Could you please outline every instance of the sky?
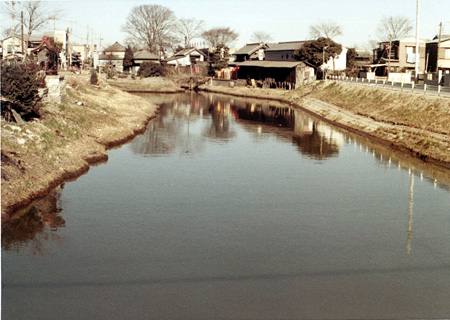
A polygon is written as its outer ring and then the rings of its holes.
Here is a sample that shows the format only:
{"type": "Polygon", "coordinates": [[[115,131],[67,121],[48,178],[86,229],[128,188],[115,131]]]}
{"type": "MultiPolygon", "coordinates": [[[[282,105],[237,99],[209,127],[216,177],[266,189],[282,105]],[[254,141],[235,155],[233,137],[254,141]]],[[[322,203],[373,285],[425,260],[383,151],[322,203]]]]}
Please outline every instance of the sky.
{"type": "MultiPolygon", "coordinates": [[[[376,30],[382,18],[390,16],[405,16],[413,21],[414,27],[411,35],[415,36],[416,10],[417,0],[223,0],[88,0],[76,1],[47,1],[62,11],[60,20],[50,23],[45,30],[65,30],[71,27],[73,43],[85,44],[89,27],[89,36],[100,46],[105,47],[117,41],[123,45],[128,35],[121,31],[132,8],[136,6],[157,4],[171,9],[177,18],[193,18],[204,21],[205,30],[218,27],[228,27],[239,34],[239,38],[230,47],[239,48],[250,42],[252,34],[257,31],[263,31],[269,34],[274,42],[309,40],[309,26],[321,22],[333,21],[342,27],[343,34],[332,39],[346,47],[369,48],[369,41],[380,40],[376,30]]],[[[419,9],[419,37],[426,40],[431,39],[439,32],[439,23],[443,22],[443,31],[450,35],[450,0],[420,0],[419,9]]],[[[10,26],[10,20],[2,19],[1,25],[2,29],[10,26]]]]}

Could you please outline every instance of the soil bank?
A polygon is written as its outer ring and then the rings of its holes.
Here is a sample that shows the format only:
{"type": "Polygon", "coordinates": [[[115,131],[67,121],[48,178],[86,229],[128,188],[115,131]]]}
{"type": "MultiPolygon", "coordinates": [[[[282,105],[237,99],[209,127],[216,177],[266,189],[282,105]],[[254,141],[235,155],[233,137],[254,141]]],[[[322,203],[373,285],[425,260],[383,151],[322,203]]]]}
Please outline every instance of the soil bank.
{"type": "MultiPolygon", "coordinates": [[[[66,75],[67,87],[67,102],[60,104],[52,103],[44,105],[41,110],[42,116],[21,126],[11,122],[1,121],[2,138],[1,155],[1,201],[2,221],[7,221],[13,212],[46,195],[49,191],[65,181],[75,178],[88,171],[90,166],[107,160],[107,149],[120,145],[137,135],[144,132],[147,124],[159,112],[157,106],[138,96],[127,93],[110,85],[102,80],[98,86],[91,86],[88,75],[66,75]]],[[[163,87],[174,87],[173,82],[158,79],[157,84],[153,86],[150,82],[147,87],[158,93],[163,87]]]]}

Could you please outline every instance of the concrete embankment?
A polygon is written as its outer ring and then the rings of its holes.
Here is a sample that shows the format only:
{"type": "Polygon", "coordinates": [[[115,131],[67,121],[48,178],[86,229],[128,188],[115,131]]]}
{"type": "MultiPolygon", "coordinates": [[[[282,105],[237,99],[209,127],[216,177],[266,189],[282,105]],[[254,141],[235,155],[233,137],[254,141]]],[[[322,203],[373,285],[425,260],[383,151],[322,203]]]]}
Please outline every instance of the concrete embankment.
{"type": "Polygon", "coordinates": [[[2,120],[1,177],[2,186],[1,191],[2,221],[8,220],[12,212],[29,204],[34,200],[46,195],[50,190],[66,180],[75,178],[88,171],[90,166],[107,160],[107,150],[124,142],[145,131],[147,123],[158,113],[158,106],[152,104],[146,100],[113,87],[104,82],[97,86],[89,85],[89,76],[66,76],[68,97],[65,103],[49,103],[43,106],[41,118],[27,123],[22,126],[2,120]]]}
{"type": "Polygon", "coordinates": [[[450,169],[450,99],[445,98],[424,96],[411,93],[390,91],[380,88],[369,88],[331,82],[316,82],[298,89],[289,91],[285,90],[250,88],[243,87],[235,88],[208,86],[202,86],[200,90],[242,96],[269,99],[285,102],[302,109],[324,120],[394,149],[403,151],[423,160],[450,169]]]}

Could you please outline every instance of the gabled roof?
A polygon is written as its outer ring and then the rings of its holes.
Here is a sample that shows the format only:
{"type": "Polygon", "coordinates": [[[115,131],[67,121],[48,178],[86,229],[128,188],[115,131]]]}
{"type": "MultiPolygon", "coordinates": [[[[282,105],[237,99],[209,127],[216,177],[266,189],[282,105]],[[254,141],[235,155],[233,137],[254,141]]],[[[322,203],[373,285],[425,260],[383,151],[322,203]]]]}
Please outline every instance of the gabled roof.
{"type": "Polygon", "coordinates": [[[291,68],[295,67],[299,65],[305,65],[305,63],[301,61],[245,61],[243,62],[237,62],[233,63],[237,66],[244,67],[253,67],[272,68],[291,68]]]}
{"type": "Polygon", "coordinates": [[[104,52],[124,52],[126,51],[126,47],[122,45],[116,41],[114,44],[104,50],[104,52]]]}
{"type": "MultiPolygon", "coordinates": [[[[450,39],[450,37],[442,38],[442,36],[440,41],[441,43],[444,42],[449,41],[450,39]]],[[[438,43],[439,41],[439,39],[435,39],[433,40],[426,42],[428,43],[438,43]]]]}
{"type": "Polygon", "coordinates": [[[269,47],[265,44],[257,43],[253,43],[251,44],[247,44],[242,48],[233,53],[235,55],[239,55],[243,54],[246,55],[250,55],[262,48],[268,49],[267,48],[269,47]]]}
{"type": "Polygon", "coordinates": [[[204,53],[199,50],[195,48],[188,48],[190,49],[185,49],[180,51],[175,54],[175,56],[186,56],[193,53],[195,51],[201,55],[206,56],[204,53]]]}
{"type": "Polygon", "coordinates": [[[268,52],[273,51],[290,51],[290,50],[294,51],[298,49],[303,45],[305,41],[295,41],[291,42],[281,42],[269,45],[269,48],[265,50],[268,52]]]}
{"type": "Polygon", "coordinates": [[[159,60],[159,57],[155,54],[152,53],[147,50],[140,50],[136,52],[135,52],[133,56],[133,59],[136,60],[159,60]]]}

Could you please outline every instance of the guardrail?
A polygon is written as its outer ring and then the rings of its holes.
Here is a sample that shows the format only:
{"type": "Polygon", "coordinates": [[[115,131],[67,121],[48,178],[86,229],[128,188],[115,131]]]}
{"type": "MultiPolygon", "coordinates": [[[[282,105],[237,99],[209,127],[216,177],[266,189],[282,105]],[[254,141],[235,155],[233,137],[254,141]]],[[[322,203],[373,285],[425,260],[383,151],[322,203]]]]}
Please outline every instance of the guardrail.
{"type": "Polygon", "coordinates": [[[403,82],[388,81],[379,79],[371,79],[357,78],[342,76],[329,76],[327,80],[346,82],[362,85],[372,86],[385,88],[393,90],[409,92],[427,94],[450,97],[450,87],[446,86],[438,85],[416,84],[413,82],[409,83],[403,82]]]}

